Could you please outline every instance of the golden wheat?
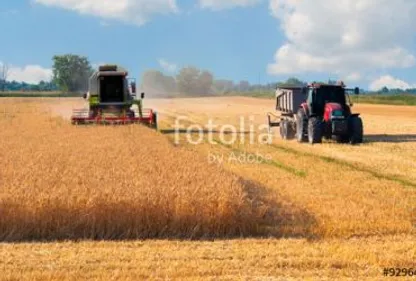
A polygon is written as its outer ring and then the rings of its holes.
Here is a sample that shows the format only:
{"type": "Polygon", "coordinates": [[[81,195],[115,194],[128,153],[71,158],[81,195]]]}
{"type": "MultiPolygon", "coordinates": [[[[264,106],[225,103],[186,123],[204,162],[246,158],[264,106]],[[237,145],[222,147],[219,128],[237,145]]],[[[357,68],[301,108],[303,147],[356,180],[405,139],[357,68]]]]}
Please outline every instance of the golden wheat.
{"type": "MultiPolygon", "coordinates": [[[[166,137],[139,126],[113,127],[71,127],[67,121],[71,107],[83,106],[78,100],[40,99],[2,99],[0,107],[0,241],[74,239],[196,238],[264,235],[298,237],[291,239],[264,239],[184,242],[180,241],[67,242],[18,244],[0,243],[0,280],[283,280],[382,280],[384,267],[414,267],[416,215],[415,211],[414,164],[415,141],[399,142],[401,134],[416,134],[413,109],[401,110],[398,116],[392,116],[398,109],[389,106],[391,123],[401,124],[391,132],[383,121],[387,116],[382,106],[363,107],[366,129],[374,137],[389,133],[397,134],[396,142],[371,142],[355,147],[328,143],[318,146],[311,146],[277,140],[271,146],[253,145],[224,145],[174,146],[166,137]],[[258,152],[272,156],[272,163],[257,165],[229,162],[219,165],[208,165],[207,154],[214,153],[227,155],[258,152]],[[308,240],[304,237],[324,239],[308,240]]],[[[241,98],[164,100],[150,101],[158,110],[173,116],[185,114],[203,125],[211,116],[220,124],[238,122],[239,116],[254,113],[256,125],[264,123],[264,115],[272,106],[272,101],[241,98]]],[[[171,120],[165,118],[164,125],[172,125],[171,120]]]]}
{"type": "Polygon", "coordinates": [[[343,280],[347,281],[358,280],[374,281],[385,280],[412,280],[412,277],[389,278],[382,275],[385,267],[415,268],[414,259],[416,252],[414,236],[390,236],[345,240],[331,240],[312,242],[302,239],[280,239],[215,241],[211,242],[169,241],[97,242],[27,244],[0,244],[0,280],[38,281],[103,280],[242,280],[343,280]]]}
{"type": "Polygon", "coordinates": [[[2,166],[0,173],[0,241],[68,239],[121,239],[171,237],[196,238],[207,237],[221,237],[256,234],[260,229],[263,214],[267,211],[267,206],[256,203],[256,198],[247,196],[251,185],[230,173],[208,164],[205,159],[182,148],[175,148],[162,136],[146,128],[139,126],[115,127],[73,127],[60,118],[52,118],[43,113],[42,108],[35,104],[3,103],[0,111],[4,113],[0,120],[0,154],[2,166]]]}
{"type": "MultiPolygon", "coordinates": [[[[271,158],[274,162],[264,165],[256,165],[227,160],[220,166],[249,179],[254,180],[267,187],[268,195],[279,199],[278,205],[283,205],[292,214],[291,221],[285,220],[278,231],[287,235],[294,235],[328,237],[346,237],[388,234],[415,233],[416,212],[416,121],[413,107],[375,106],[361,105],[353,111],[362,112],[366,133],[366,142],[359,146],[343,145],[329,142],[319,145],[299,144],[295,141],[284,141],[276,136],[272,145],[250,144],[246,135],[244,144],[237,143],[231,146],[212,145],[208,143],[208,136],[204,144],[191,148],[200,153],[223,155],[225,159],[237,153],[258,153],[271,158]]],[[[245,117],[247,130],[251,116],[255,128],[265,122],[265,113],[273,108],[273,101],[242,98],[224,98],[220,99],[198,99],[174,101],[170,104],[160,104],[161,108],[174,117],[179,115],[188,117],[188,123],[207,124],[208,119],[214,118],[216,124],[233,124],[239,128],[240,117],[245,117]]],[[[181,144],[187,146],[186,137],[182,135],[181,144]]],[[[174,125],[174,119],[166,121],[166,126],[174,125]]]]}

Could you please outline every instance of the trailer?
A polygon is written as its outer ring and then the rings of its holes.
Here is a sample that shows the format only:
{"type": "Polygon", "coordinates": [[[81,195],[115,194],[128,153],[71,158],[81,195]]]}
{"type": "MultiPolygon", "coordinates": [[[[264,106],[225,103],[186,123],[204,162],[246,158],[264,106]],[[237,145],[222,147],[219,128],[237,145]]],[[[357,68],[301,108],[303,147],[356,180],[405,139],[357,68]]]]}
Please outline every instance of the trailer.
{"type": "Polygon", "coordinates": [[[305,101],[307,97],[307,88],[303,87],[278,87],[275,94],[276,107],[275,110],[281,114],[278,114],[270,112],[267,114],[269,127],[269,131],[271,132],[273,127],[280,127],[280,135],[282,139],[289,140],[295,138],[296,132],[296,125],[297,111],[305,101]]]}
{"type": "Polygon", "coordinates": [[[288,140],[296,138],[298,142],[321,143],[323,138],[328,139],[333,139],[340,143],[348,143],[355,144],[363,142],[363,123],[359,113],[352,113],[351,109],[353,105],[350,99],[349,91],[357,95],[360,93],[359,88],[347,89],[341,80],[336,84],[312,83],[303,87],[278,87],[275,94],[276,104],[276,113],[267,113],[269,132],[271,132],[273,127],[279,127],[282,139],[288,140]]]}

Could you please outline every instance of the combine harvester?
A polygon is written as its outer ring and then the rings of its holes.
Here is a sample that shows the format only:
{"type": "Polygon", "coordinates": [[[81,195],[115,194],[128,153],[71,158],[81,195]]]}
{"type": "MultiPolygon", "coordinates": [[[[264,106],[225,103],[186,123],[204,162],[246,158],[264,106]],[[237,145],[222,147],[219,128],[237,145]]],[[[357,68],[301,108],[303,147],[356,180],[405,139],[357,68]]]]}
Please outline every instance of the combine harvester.
{"type": "Polygon", "coordinates": [[[144,93],[141,94],[140,99],[136,99],[136,84],[134,79],[128,78],[128,72],[119,66],[115,65],[103,65],[89,78],[89,89],[88,94],[84,95],[84,99],[88,100],[89,104],[89,108],[85,109],[75,109],[71,118],[71,122],[75,125],[88,124],[126,124],[139,123],[157,129],[157,113],[151,109],[142,109],[142,101],[144,98],[144,93]],[[133,111],[132,107],[135,104],[139,107],[133,111]]]}
{"type": "Polygon", "coordinates": [[[276,110],[281,114],[268,113],[268,117],[269,129],[276,127],[280,127],[280,134],[283,139],[288,140],[296,138],[298,142],[309,142],[310,144],[321,143],[323,138],[330,139],[334,139],[340,143],[346,143],[357,144],[363,142],[363,125],[362,120],[357,113],[353,114],[351,111],[352,104],[348,92],[354,92],[357,96],[359,93],[359,88],[351,89],[347,89],[343,82],[339,82],[335,85],[313,83],[305,87],[278,87],[276,91],[276,110]]]}

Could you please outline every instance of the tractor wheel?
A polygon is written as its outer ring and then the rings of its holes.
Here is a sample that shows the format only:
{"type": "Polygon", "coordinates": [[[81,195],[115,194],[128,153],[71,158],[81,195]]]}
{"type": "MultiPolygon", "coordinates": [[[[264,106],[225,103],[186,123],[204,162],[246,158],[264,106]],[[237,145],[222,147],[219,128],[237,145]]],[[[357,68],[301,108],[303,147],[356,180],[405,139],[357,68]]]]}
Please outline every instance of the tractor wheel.
{"type": "Polygon", "coordinates": [[[348,135],[338,135],[334,137],[337,143],[346,144],[344,143],[349,143],[350,139],[350,136],[348,135]]]}
{"type": "Polygon", "coordinates": [[[321,143],[322,143],[323,133],[323,126],[322,121],[315,117],[313,117],[309,119],[308,126],[308,140],[310,144],[321,143]]]}
{"type": "Polygon", "coordinates": [[[288,120],[287,119],[285,123],[286,129],[285,128],[286,134],[286,138],[287,140],[291,140],[295,138],[296,133],[293,126],[293,122],[288,120]]]}
{"type": "Polygon", "coordinates": [[[363,123],[361,118],[359,117],[353,117],[351,118],[350,119],[350,143],[353,144],[359,144],[363,142],[363,123]]]}
{"type": "Polygon", "coordinates": [[[281,121],[280,130],[282,139],[286,140],[290,140],[294,138],[295,133],[293,129],[293,127],[290,121],[286,119],[284,119],[281,121]]]}
{"type": "Polygon", "coordinates": [[[154,112],[152,123],[152,127],[156,130],[158,130],[158,121],[157,114],[158,113],[154,112]]]}
{"type": "Polygon", "coordinates": [[[303,142],[307,142],[308,140],[308,120],[306,115],[303,109],[299,109],[297,114],[296,125],[296,135],[297,141],[301,143],[303,142]]]}

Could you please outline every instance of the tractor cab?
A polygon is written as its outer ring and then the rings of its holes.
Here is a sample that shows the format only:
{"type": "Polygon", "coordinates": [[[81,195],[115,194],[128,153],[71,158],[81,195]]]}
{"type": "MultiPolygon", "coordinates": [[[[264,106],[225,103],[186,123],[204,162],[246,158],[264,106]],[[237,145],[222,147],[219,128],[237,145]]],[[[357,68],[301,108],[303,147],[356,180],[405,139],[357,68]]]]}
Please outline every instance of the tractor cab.
{"type": "Polygon", "coordinates": [[[312,83],[307,88],[308,93],[306,101],[299,112],[298,128],[300,128],[298,132],[298,140],[301,141],[308,137],[310,143],[321,142],[322,137],[329,139],[334,138],[339,142],[345,142],[349,141],[354,143],[358,143],[362,142],[362,123],[359,114],[352,114],[351,109],[352,105],[348,91],[354,91],[355,94],[359,94],[359,88],[351,89],[347,89],[342,81],[335,84],[324,84],[312,83]],[[305,130],[306,126],[308,129],[307,133],[305,130]]]}
{"type": "MultiPolygon", "coordinates": [[[[340,109],[347,114],[349,114],[351,109],[350,108],[352,105],[351,100],[349,94],[350,89],[346,89],[344,84],[341,82],[335,85],[325,84],[321,84],[313,83],[307,87],[307,103],[309,110],[310,115],[320,116],[324,116],[326,111],[329,110],[332,112],[333,110],[337,110],[336,114],[340,114],[340,109]]],[[[359,88],[354,89],[355,94],[359,94],[359,88]]]]}

